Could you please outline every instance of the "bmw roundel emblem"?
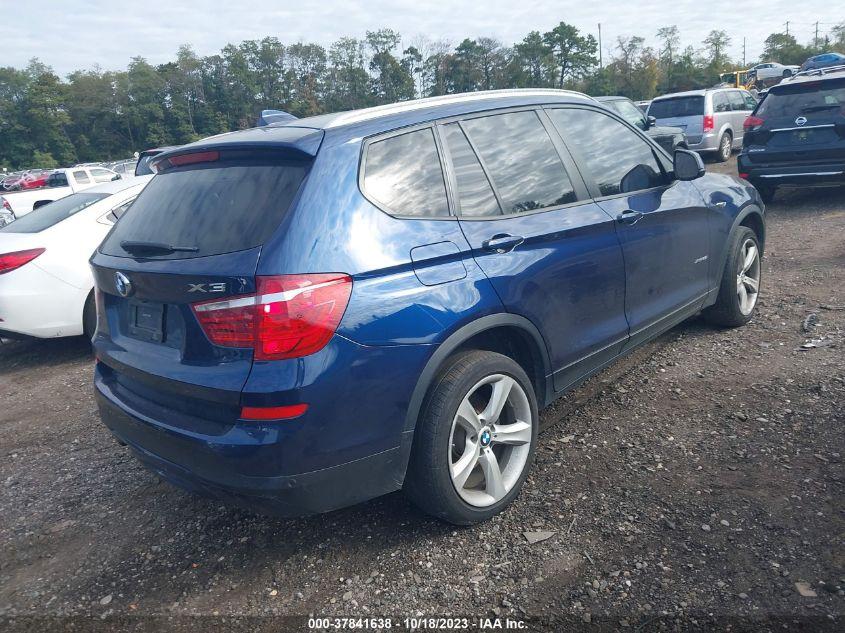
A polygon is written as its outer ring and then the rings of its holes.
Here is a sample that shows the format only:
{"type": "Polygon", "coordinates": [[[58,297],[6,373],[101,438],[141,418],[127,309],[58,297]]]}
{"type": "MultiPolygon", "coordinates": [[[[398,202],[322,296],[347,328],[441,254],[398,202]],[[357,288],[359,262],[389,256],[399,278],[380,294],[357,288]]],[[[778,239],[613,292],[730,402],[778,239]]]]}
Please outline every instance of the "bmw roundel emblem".
{"type": "Polygon", "coordinates": [[[123,297],[128,297],[133,291],[133,285],[129,278],[121,272],[115,272],[114,276],[115,288],[118,294],[123,297]]]}
{"type": "Polygon", "coordinates": [[[480,437],[480,442],[483,447],[488,446],[491,442],[491,435],[489,430],[484,429],[480,437]]]}
{"type": "Polygon", "coordinates": [[[795,124],[799,126],[804,126],[807,122],[807,118],[803,116],[800,116],[795,119],[795,124]]]}

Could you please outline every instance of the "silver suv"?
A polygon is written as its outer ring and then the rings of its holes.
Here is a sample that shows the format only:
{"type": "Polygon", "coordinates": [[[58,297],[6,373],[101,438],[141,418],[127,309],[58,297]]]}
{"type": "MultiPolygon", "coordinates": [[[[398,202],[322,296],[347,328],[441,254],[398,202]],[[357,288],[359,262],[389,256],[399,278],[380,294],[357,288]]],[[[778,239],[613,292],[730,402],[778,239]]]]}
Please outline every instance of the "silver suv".
{"type": "Polygon", "coordinates": [[[747,90],[718,88],[699,90],[670,94],[658,97],[651,102],[647,114],[655,118],[658,125],[679,127],[683,129],[689,149],[701,152],[713,152],[718,160],[723,162],[729,160],[732,149],[742,148],[743,126],[744,122],[757,105],[757,100],[747,90]]]}

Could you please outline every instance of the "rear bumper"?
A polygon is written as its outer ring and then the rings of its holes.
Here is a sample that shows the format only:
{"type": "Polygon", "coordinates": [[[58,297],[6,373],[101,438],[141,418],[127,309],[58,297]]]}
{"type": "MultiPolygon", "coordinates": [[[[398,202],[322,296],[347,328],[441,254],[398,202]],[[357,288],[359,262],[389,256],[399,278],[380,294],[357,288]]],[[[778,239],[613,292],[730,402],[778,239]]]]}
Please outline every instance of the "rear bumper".
{"type": "Polygon", "coordinates": [[[83,309],[90,289],[80,289],[61,280],[38,267],[35,262],[31,262],[18,269],[4,275],[0,276],[0,328],[4,337],[15,338],[49,338],[81,335],[83,331],[83,309]]]}
{"type": "Polygon", "coordinates": [[[751,163],[745,155],[741,154],[738,158],[738,169],[741,174],[748,174],[746,179],[753,183],[773,186],[786,185],[841,184],[845,184],[845,162],[822,164],[775,164],[763,165],[751,163]]]}
{"type": "Polygon", "coordinates": [[[259,432],[254,443],[245,441],[243,431],[237,429],[216,438],[198,437],[165,426],[129,410],[115,399],[108,386],[98,377],[95,382],[98,407],[103,422],[120,442],[129,446],[144,466],[178,487],[259,513],[285,517],[302,516],[329,511],[361,502],[401,488],[407,457],[399,446],[349,462],[315,471],[291,475],[251,476],[238,472],[237,463],[249,457],[250,453],[266,448],[265,437],[259,432]]]}

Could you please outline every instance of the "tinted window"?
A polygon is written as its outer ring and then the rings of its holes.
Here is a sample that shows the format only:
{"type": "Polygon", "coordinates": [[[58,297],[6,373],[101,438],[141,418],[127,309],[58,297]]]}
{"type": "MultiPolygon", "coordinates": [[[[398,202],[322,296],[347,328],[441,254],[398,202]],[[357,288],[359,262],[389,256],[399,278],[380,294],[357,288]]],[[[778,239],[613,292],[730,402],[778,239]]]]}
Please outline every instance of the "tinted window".
{"type": "Polygon", "coordinates": [[[727,112],[731,110],[730,102],[728,100],[727,93],[723,92],[715,92],[712,96],[713,112],[720,113],[727,112]]]}
{"type": "Polygon", "coordinates": [[[648,114],[658,119],[665,118],[695,116],[704,114],[704,97],[699,95],[694,96],[676,97],[652,101],[648,111],[648,114]]]}
{"type": "Polygon", "coordinates": [[[78,184],[89,184],[90,180],[86,172],[81,170],[73,172],[73,177],[78,184]]]}
{"type": "Polygon", "coordinates": [[[796,84],[774,91],[770,91],[760,104],[757,113],[761,118],[772,117],[788,117],[793,118],[803,114],[814,112],[833,115],[841,114],[845,115],[845,80],[829,80],[825,82],[813,82],[809,84],[796,84]]]}
{"type": "Polygon", "coordinates": [[[601,195],[611,195],[655,187],[665,183],[665,178],[650,145],[633,131],[618,121],[600,112],[580,109],[553,109],[548,111],[551,118],[560,131],[566,142],[574,147],[585,161],[587,169],[599,187],[601,195]]]}
{"type": "Polygon", "coordinates": [[[12,233],[36,233],[42,231],[79,212],[98,201],[106,198],[111,194],[103,193],[96,193],[83,192],[70,195],[42,206],[16,220],[4,227],[0,231],[12,233]]]}
{"type": "Polygon", "coordinates": [[[731,108],[734,111],[743,111],[746,109],[744,100],[742,96],[739,92],[734,91],[727,94],[730,102],[731,108]]]}
{"type": "Polygon", "coordinates": [[[48,183],[47,183],[49,187],[55,187],[68,186],[68,182],[66,174],[63,172],[52,173],[48,178],[48,183]]]}
{"type": "Polygon", "coordinates": [[[561,160],[535,111],[504,114],[468,120],[462,123],[485,164],[502,201],[503,211],[507,214],[521,212],[555,206],[576,201],[573,187],[561,160]]]}
{"type": "Polygon", "coordinates": [[[153,174],[151,163],[156,154],[151,155],[146,155],[140,158],[138,162],[135,167],[135,175],[137,176],[153,174]]]}
{"type": "Polygon", "coordinates": [[[377,202],[396,214],[411,216],[448,216],[448,206],[442,170],[432,129],[424,129],[387,138],[370,144],[367,151],[364,178],[364,187],[367,194],[377,202]]]}
{"type": "Polygon", "coordinates": [[[113,223],[120,219],[128,209],[134,201],[136,199],[134,197],[120,205],[112,210],[107,216],[107,220],[113,223]]]}
{"type": "Polygon", "coordinates": [[[275,231],[297,192],[307,172],[308,164],[260,157],[228,159],[222,156],[219,161],[169,169],[159,173],[146,186],[106,239],[101,248],[103,253],[120,256],[128,256],[121,246],[122,241],[152,242],[197,248],[194,252],[178,251],[164,256],[168,259],[198,257],[249,249],[263,244],[275,231]]]}
{"type": "Polygon", "coordinates": [[[449,150],[457,184],[461,216],[480,216],[501,215],[501,210],[488,180],[477,157],[457,122],[444,126],[446,142],[449,150]]]}

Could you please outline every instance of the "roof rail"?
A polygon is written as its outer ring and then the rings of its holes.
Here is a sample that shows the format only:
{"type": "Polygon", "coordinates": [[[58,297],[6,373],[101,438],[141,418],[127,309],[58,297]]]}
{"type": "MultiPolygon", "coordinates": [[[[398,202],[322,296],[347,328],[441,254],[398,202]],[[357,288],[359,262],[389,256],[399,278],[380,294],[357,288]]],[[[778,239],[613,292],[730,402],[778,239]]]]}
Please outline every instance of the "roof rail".
{"type": "Polygon", "coordinates": [[[822,76],[831,72],[841,72],[845,71],[845,64],[838,65],[830,66],[820,68],[803,71],[794,74],[787,79],[791,80],[797,77],[822,76]]]}

